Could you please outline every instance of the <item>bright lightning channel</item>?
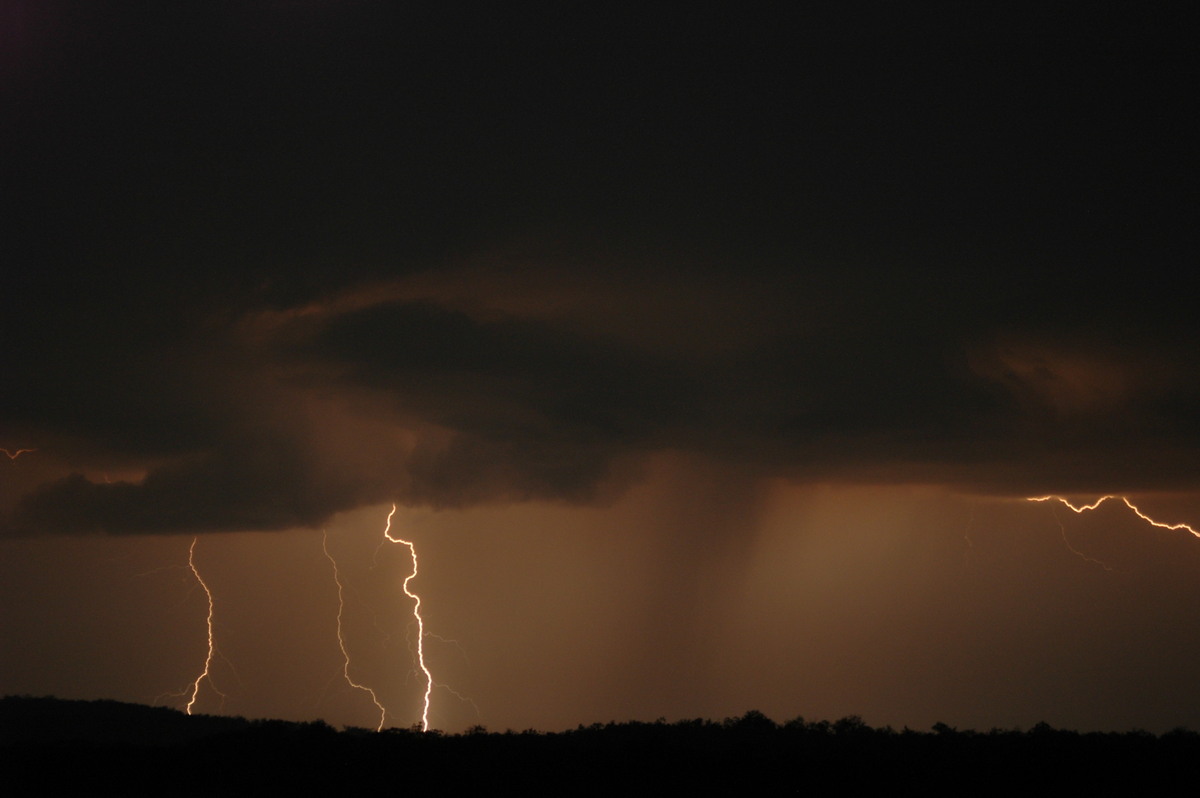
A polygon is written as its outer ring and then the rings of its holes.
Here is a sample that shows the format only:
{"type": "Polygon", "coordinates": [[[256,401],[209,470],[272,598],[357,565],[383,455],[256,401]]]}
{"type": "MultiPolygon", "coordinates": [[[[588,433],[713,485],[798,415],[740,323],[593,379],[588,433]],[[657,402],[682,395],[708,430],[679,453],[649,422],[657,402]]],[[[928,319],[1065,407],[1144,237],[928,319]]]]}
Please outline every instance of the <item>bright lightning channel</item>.
{"type": "Polygon", "coordinates": [[[214,617],[214,602],[212,593],[199,572],[194,561],[194,551],[198,538],[194,538],[189,549],[189,556],[188,561],[190,569],[207,596],[208,607],[207,618],[207,653],[203,670],[196,678],[193,684],[191,697],[186,707],[187,714],[191,715],[199,693],[201,683],[207,680],[210,688],[224,699],[226,696],[218,690],[212,682],[211,673],[211,668],[215,652],[213,617],[214,617]]]}
{"type": "Polygon", "coordinates": [[[382,731],[387,715],[386,708],[380,702],[377,695],[371,688],[356,682],[352,679],[349,672],[351,661],[346,646],[343,634],[342,622],[344,607],[343,586],[340,580],[337,562],[330,553],[327,546],[328,533],[323,531],[322,547],[326,557],[331,562],[334,578],[338,593],[337,633],[340,648],[344,657],[343,670],[343,675],[346,682],[352,687],[363,691],[368,694],[373,702],[380,712],[380,719],[376,731],[382,731]]]}
{"type": "Polygon", "coordinates": [[[410,590],[409,582],[418,575],[418,560],[414,544],[410,541],[395,537],[390,532],[392,520],[397,508],[394,503],[387,519],[383,535],[386,541],[401,544],[408,547],[412,558],[412,572],[405,579],[403,583],[403,592],[414,601],[413,614],[417,622],[418,629],[417,638],[417,658],[418,664],[425,677],[426,683],[423,699],[422,724],[422,731],[428,731],[429,726],[428,717],[433,681],[432,675],[425,662],[423,644],[425,634],[423,620],[420,612],[421,598],[410,590]]]}
{"type": "Polygon", "coordinates": [[[1126,496],[1110,495],[1105,495],[1090,504],[1075,505],[1063,497],[1055,495],[1049,495],[1038,497],[1029,497],[1026,501],[1035,502],[1058,501],[1069,509],[1078,514],[1094,510],[1106,501],[1119,499],[1141,519],[1153,526],[1172,531],[1185,530],[1195,537],[1200,538],[1200,532],[1186,523],[1171,524],[1155,520],[1137,507],[1126,496]]]}
{"type": "Polygon", "coordinates": [[[0,447],[0,452],[3,452],[11,461],[15,462],[22,454],[34,452],[38,450],[31,448],[21,448],[14,451],[8,450],[10,449],[0,447]]]}

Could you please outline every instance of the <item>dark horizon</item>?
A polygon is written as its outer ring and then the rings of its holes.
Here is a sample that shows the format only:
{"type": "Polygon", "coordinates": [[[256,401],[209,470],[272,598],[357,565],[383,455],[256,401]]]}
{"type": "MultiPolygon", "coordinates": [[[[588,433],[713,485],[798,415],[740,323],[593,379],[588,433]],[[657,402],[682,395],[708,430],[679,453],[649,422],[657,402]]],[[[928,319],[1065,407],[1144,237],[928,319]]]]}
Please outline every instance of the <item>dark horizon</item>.
{"type": "Polygon", "coordinates": [[[779,725],[755,711],[717,721],[592,724],[552,735],[533,731],[494,733],[476,727],[459,736],[396,729],[377,734],[364,729],[335,730],[325,723],[249,722],[239,718],[189,717],[166,710],[104,702],[76,702],[12,697],[0,699],[0,746],[15,754],[9,775],[29,794],[59,794],[63,791],[128,789],[135,784],[184,795],[276,790],[325,793],[366,788],[390,778],[411,789],[476,790],[501,784],[510,789],[596,794],[660,794],[667,788],[706,791],[757,786],[828,791],[849,788],[922,795],[1021,789],[1027,794],[1058,794],[1066,788],[1169,789],[1189,774],[1200,740],[1195,732],[1176,730],[1158,737],[1143,732],[1078,734],[1041,724],[1028,731],[960,731],[939,723],[931,732],[871,728],[856,717],[812,723],[797,719],[779,725]],[[72,768],[55,767],[64,760],[77,764],[72,768]],[[204,766],[217,759],[220,769],[204,766]]]}

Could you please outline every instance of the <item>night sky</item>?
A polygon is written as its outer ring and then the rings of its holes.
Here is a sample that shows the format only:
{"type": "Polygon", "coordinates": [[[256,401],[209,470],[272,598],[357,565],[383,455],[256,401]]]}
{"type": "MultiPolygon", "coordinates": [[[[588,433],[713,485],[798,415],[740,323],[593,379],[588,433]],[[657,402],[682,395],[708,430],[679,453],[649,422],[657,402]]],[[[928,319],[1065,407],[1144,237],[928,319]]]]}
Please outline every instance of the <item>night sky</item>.
{"type": "Polygon", "coordinates": [[[1142,7],[1070,13],[1038,8],[867,3],[724,10],[565,4],[284,3],[122,4],[7,0],[0,7],[0,448],[34,450],[0,460],[0,692],[182,704],[205,659],[205,598],[188,567],[188,547],[213,592],[218,656],[197,710],[375,727],[375,707],[343,680],[334,575],[321,543],[339,563],[351,676],[377,690],[398,727],[419,721],[422,681],[413,670],[407,551],[380,545],[385,518],[416,545],[433,689],[432,726],[560,729],[594,721],[734,716],[756,708],[778,720],[860,715],[871,725],[1110,729],[1200,727],[1200,541],[1187,531],[1153,528],[1116,500],[1084,514],[1026,497],[1128,495],[1153,518],[1200,527],[1200,337],[1192,279],[1200,220],[1194,153],[1200,132],[1192,18],[1142,7]]]}

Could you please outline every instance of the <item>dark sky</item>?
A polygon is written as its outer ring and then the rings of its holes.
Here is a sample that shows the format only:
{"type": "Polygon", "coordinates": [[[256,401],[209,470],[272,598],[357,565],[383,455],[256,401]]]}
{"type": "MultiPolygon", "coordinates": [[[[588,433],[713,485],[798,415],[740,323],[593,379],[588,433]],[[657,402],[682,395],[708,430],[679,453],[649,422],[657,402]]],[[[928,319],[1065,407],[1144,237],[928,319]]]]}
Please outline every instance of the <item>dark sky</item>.
{"type": "Polygon", "coordinates": [[[256,687],[240,687],[229,712],[371,720],[317,700],[337,670],[319,530],[366,535],[368,559],[391,501],[438,564],[422,568],[488,724],[548,727],[627,717],[739,713],[757,705],[778,717],[863,714],[869,722],[1193,726],[1200,691],[1157,671],[1162,694],[1140,695],[1148,662],[1182,675],[1200,664],[1194,620],[1163,608],[1197,603],[1197,540],[1146,526],[1118,506],[1077,518],[1024,496],[1128,494],[1171,521],[1200,520],[1200,348],[1188,271],[1196,262],[1196,83],[1192,18],[1140,9],[841,5],[754,10],[335,2],[194,5],[13,2],[0,5],[0,447],[37,449],[2,465],[0,523],[7,636],[16,642],[0,676],[3,691],[149,699],[189,681],[196,606],[172,620],[183,665],[151,665],[169,634],[74,629],[72,599],[112,607],[113,617],[180,600],[188,590],[187,535],[228,570],[224,623],[260,630],[288,616],[333,662],[314,666],[316,687],[283,676],[311,660],[298,642],[247,648],[289,697],[255,700],[256,687]],[[137,651],[142,676],[71,673],[66,663],[137,651]],[[529,713],[531,683],[576,674],[529,713]],[[1068,696],[1071,679],[1090,678],[1088,696],[1068,696]],[[173,567],[167,585],[137,575],[173,567]]]}

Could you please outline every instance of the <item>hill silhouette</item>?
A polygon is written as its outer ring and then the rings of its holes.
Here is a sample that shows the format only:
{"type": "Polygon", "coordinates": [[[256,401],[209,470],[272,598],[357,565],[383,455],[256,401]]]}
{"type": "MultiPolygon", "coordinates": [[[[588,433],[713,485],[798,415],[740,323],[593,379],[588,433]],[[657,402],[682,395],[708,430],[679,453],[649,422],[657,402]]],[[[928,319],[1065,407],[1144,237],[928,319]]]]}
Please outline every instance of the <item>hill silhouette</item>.
{"type": "Polygon", "coordinates": [[[384,788],[435,795],[476,791],[531,794],[644,795],[684,790],[701,794],[745,790],[818,794],[852,791],[905,795],[1051,794],[1086,789],[1104,793],[1176,788],[1192,773],[1200,751],[1200,735],[1181,729],[1157,736],[1146,732],[1076,733],[1040,724],[1029,730],[960,731],[939,723],[930,732],[872,728],[856,717],[809,723],[800,718],[780,724],[755,711],[721,721],[697,720],[595,724],[563,732],[489,732],[481,727],[456,735],[395,729],[379,732],[350,728],[339,731],[321,721],[305,723],[208,716],[188,716],[175,710],[107,701],[72,701],[22,696],[0,699],[0,739],[8,796],[78,794],[231,795],[265,794],[326,795],[384,788]]]}

